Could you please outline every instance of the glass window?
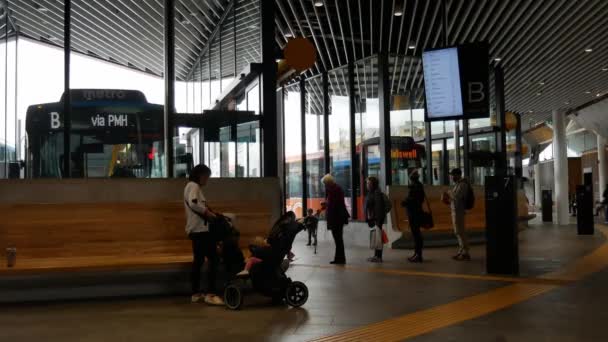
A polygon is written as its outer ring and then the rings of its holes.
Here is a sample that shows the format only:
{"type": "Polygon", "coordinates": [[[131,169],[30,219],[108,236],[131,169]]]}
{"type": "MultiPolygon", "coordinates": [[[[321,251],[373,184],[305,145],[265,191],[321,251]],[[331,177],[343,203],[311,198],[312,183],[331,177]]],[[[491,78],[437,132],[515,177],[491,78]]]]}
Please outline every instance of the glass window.
{"type": "Polygon", "coordinates": [[[336,181],[342,188],[345,194],[345,200],[347,208],[351,213],[351,197],[353,193],[351,186],[351,169],[350,146],[350,115],[348,86],[347,88],[348,72],[347,68],[341,68],[328,73],[329,83],[329,100],[330,104],[329,123],[330,170],[331,174],[335,177],[336,181]]]}
{"type": "Polygon", "coordinates": [[[432,176],[432,185],[440,185],[444,183],[444,178],[443,174],[445,165],[445,161],[443,147],[443,140],[437,140],[432,142],[432,165],[433,169],[432,176]]]}
{"type": "Polygon", "coordinates": [[[325,170],[325,159],[324,154],[325,142],[324,140],[323,103],[324,98],[322,77],[315,77],[306,81],[306,100],[305,111],[306,133],[306,157],[308,196],[307,207],[311,208],[315,211],[321,209],[321,204],[324,200],[325,194],[324,189],[320,181],[324,174],[325,170]]]}
{"type": "Polygon", "coordinates": [[[378,63],[377,58],[370,58],[355,64],[354,70],[355,74],[355,117],[356,139],[357,145],[372,138],[379,137],[380,133],[379,128],[380,121],[379,112],[380,107],[378,93],[378,63]]]}
{"type": "Polygon", "coordinates": [[[286,87],[284,98],[284,124],[286,176],[286,210],[295,212],[298,217],[302,217],[303,197],[302,166],[302,143],[301,139],[302,135],[301,124],[301,94],[299,84],[286,87]]]}

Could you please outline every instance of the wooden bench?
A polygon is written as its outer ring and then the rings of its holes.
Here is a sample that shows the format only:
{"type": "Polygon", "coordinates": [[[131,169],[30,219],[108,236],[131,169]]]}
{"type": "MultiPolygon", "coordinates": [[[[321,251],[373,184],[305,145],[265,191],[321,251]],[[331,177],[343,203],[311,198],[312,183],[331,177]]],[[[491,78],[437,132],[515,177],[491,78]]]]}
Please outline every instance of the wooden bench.
{"type": "MultiPolygon", "coordinates": [[[[17,262],[14,268],[8,268],[4,257],[0,265],[0,274],[76,269],[113,268],[189,263],[192,259],[190,242],[185,232],[185,216],[182,196],[185,180],[71,180],[67,181],[12,181],[0,182],[0,244],[3,254],[6,247],[13,246],[17,247],[17,262]]],[[[237,227],[241,234],[241,247],[245,247],[256,236],[266,236],[271,224],[280,214],[280,187],[277,179],[214,179],[204,191],[209,203],[217,212],[235,213],[237,227]]]]}
{"type": "MultiPolygon", "coordinates": [[[[435,227],[429,230],[425,230],[425,238],[440,235],[453,234],[453,228],[450,207],[441,201],[441,195],[451,187],[446,186],[425,186],[425,190],[433,215],[435,227]]],[[[409,222],[405,208],[401,207],[401,202],[406,198],[408,191],[407,186],[389,186],[388,195],[394,208],[391,212],[391,221],[394,229],[403,233],[406,238],[410,238],[410,234],[409,222]]],[[[468,232],[473,234],[485,231],[485,213],[484,188],[480,186],[472,186],[476,197],[475,206],[472,210],[468,211],[465,220],[465,226],[468,232]]],[[[528,207],[527,201],[523,191],[518,191],[518,215],[521,220],[529,220],[528,207]]],[[[422,207],[426,210],[426,204],[422,207]]]]}

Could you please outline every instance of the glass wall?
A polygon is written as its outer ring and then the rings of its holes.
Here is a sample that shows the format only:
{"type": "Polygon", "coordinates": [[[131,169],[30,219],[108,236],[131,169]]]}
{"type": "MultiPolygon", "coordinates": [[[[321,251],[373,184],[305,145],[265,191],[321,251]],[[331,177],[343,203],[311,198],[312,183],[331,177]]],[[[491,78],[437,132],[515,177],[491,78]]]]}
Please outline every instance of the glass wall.
{"type": "Polygon", "coordinates": [[[286,181],[285,179],[286,193],[286,210],[295,212],[298,217],[301,217],[303,205],[302,201],[303,197],[302,166],[302,136],[301,113],[301,98],[300,85],[296,84],[285,88],[284,94],[284,109],[285,153],[286,181]]]}
{"type": "Polygon", "coordinates": [[[329,101],[330,105],[329,120],[330,171],[344,191],[346,205],[350,213],[351,210],[351,197],[353,193],[351,183],[351,165],[358,165],[358,159],[351,162],[350,149],[350,110],[348,80],[348,69],[345,67],[328,72],[329,86],[329,101]]]}
{"type": "Polygon", "coordinates": [[[305,88],[306,92],[305,114],[306,132],[306,176],[308,191],[307,208],[312,209],[316,212],[321,209],[321,202],[324,201],[325,194],[324,189],[321,183],[321,179],[324,175],[325,169],[325,158],[324,153],[325,145],[324,136],[323,81],[321,76],[306,80],[305,88]]]}

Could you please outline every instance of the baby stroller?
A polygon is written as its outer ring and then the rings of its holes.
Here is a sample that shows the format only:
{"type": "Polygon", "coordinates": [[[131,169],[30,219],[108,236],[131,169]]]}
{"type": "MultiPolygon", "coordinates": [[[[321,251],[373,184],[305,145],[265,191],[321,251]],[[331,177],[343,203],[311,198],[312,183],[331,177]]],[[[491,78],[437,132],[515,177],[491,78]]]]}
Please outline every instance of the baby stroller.
{"type": "Polygon", "coordinates": [[[289,261],[286,257],[297,234],[305,228],[302,224],[295,222],[285,223],[285,225],[279,237],[279,245],[271,249],[274,250],[260,263],[253,266],[248,277],[238,277],[229,282],[224,291],[224,300],[227,307],[233,310],[237,310],[242,307],[245,293],[250,292],[256,292],[271,298],[275,304],[285,303],[293,307],[299,307],[305,304],[308,298],[309,293],[306,285],[299,281],[293,281],[285,274],[289,266],[289,261]]]}

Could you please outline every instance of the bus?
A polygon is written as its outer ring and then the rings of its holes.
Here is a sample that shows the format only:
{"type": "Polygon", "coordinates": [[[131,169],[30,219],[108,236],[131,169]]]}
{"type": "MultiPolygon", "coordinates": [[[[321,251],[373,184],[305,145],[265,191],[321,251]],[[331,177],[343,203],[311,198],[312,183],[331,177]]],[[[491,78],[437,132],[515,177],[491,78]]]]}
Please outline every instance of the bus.
{"type": "MultiPolygon", "coordinates": [[[[367,177],[373,176],[380,177],[380,138],[376,137],[364,141],[356,146],[355,167],[354,173],[357,177],[357,188],[353,191],[350,179],[352,165],[349,158],[330,158],[330,171],[335,180],[344,190],[347,209],[352,213],[351,202],[354,193],[356,197],[357,213],[356,220],[364,220],[363,205],[367,190],[365,184],[367,177]]],[[[391,163],[392,185],[409,185],[409,173],[413,170],[420,170],[426,166],[425,145],[417,144],[412,137],[391,137],[391,163]]],[[[286,210],[292,210],[299,216],[303,216],[302,185],[302,170],[299,156],[287,158],[285,164],[286,182],[285,186],[286,210]]],[[[307,155],[308,193],[307,208],[320,209],[321,205],[325,198],[324,189],[320,181],[323,176],[324,168],[324,157],[322,152],[307,155]]],[[[419,174],[424,177],[422,169],[419,174]]]]}
{"type": "MultiPolygon", "coordinates": [[[[148,103],[144,94],[135,90],[74,89],[69,91],[71,102],[70,160],[70,176],[75,177],[161,177],[163,173],[164,157],[163,147],[164,143],[163,122],[164,106],[148,103]]],[[[26,160],[27,174],[29,178],[65,178],[64,162],[64,109],[65,93],[58,102],[32,105],[28,107],[26,115],[26,129],[28,140],[28,154],[26,160]]]]}

